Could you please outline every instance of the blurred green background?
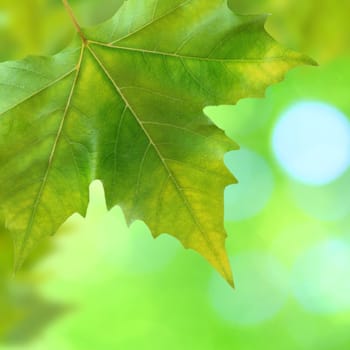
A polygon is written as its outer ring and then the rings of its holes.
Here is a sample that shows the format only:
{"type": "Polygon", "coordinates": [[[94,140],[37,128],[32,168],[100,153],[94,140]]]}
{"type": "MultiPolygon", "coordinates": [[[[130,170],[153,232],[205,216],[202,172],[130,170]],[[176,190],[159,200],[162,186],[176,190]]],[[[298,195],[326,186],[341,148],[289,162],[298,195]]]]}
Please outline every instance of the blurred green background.
{"type": "MultiPolygon", "coordinates": [[[[233,106],[209,107],[204,110],[226,133],[240,144],[243,149],[226,155],[226,164],[238,177],[240,184],[228,187],[225,193],[225,216],[228,233],[227,248],[231,257],[237,289],[233,291],[196,252],[183,250],[174,238],[164,235],[153,241],[147,228],[139,221],[128,229],[119,207],[107,213],[101,184],[95,181],[91,186],[91,201],[86,220],[76,214],[65,223],[55,237],[44,242],[16,278],[12,276],[12,250],[10,238],[4,229],[0,228],[0,349],[76,350],[97,349],[167,349],[314,350],[348,350],[350,345],[350,121],[350,102],[348,85],[350,80],[350,0],[236,0],[229,3],[231,7],[241,14],[270,13],[266,27],[280,41],[289,47],[305,52],[321,64],[318,68],[302,67],[291,71],[283,82],[268,89],[265,99],[246,99],[233,106]]],[[[75,31],[59,0],[0,0],[0,61],[19,59],[29,54],[53,54],[68,44],[75,31]]],[[[71,4],[82,25],[92,25],[110,17],[121,4],[122,0],[72,0],[71,4]]]]}

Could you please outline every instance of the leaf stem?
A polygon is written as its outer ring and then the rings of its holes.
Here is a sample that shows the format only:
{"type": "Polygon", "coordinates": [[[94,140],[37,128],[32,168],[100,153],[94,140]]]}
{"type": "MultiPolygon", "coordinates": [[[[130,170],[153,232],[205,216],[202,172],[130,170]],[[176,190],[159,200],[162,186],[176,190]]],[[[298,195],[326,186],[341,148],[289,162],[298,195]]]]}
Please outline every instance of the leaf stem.
{"type": "Polygon", "coordinates": [[[71,19],[77,32],[81,38],[84,44],[88,43],[87,42],[87,39],[86,39],[78,22],[76,18],[72,9],[67,0],[62,0],[63,4],[71,19]]]}

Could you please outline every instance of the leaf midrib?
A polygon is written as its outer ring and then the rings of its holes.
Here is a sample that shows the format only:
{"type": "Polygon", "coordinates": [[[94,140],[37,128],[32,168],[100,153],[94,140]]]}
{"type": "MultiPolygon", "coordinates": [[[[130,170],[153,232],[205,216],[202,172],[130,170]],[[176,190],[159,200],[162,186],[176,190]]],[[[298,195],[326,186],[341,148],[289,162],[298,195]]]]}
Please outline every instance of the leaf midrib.
{"type": "Polygon", "coordinates": [[[179,195],[186,207],[194,223],[201,233],[204,239],[207,243],[209,247],[212,247],[212,254],[216,257],[217,263],[221,266],[222,270],[226,273],[225,267],[222,263],[220,258],[216,250],[212,245],[210,240],[207,234],[198,220],[186,196],[185,196],[181,187],[177,181],[172,170],[169,167],[165,159],[162,155],[159,149],[153,140],[151,136],[134,110],[116,82],[114,80],[110,74],[107,69],[97,55],[89,45],[87,45],[88,50],[89,50],[94,58],[105,74],[108,79],[112,84],[123,101],[130,111],[141,128],[156,152],[170,178],[171,178],[174,185],[179,195]]]}

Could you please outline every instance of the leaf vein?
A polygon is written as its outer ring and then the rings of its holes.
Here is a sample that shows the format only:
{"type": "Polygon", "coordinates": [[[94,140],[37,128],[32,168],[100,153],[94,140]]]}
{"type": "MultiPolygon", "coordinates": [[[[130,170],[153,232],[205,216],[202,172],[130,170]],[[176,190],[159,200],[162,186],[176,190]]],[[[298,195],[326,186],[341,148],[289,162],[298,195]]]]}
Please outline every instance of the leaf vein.
{"type": "Polygon", "coordinates": [[[172,14],[179,9],[194,0],[188,0],[180,4],[176,7],[172,9],[166,13],[154,19],[154,18],[149,22],[136,29],[132,32],[130,32],[126,35],[116,40],[109,43],[109,44],[113,44],[121,41],[134,35],[153,24],[168,16],[172,14]]]}
{"type": "MultiPolygon", "coordinates": [[[[184,194],[181,188],[172,171],[167,164],[159,149],[152,139],[146,128],[143,126],[141,121],[137,114],[130,105],[129,101],[125,97],[119,87],[114,80],[95,52],[90,48],[92,47],[87,46],[89,50],[112,84],[120,96],[128,107],[135,119],[140,126],[143,131],[158,155],[159,158],[164,167],[172,180],[173,185],[184,204],[190,216],[205,240],[209,246],[213,246],[212,245],[209,238],[206,232],[203,228],[197,217],[194,212],[192,207],[189,202],[187,198],[184,194]]],[[[213,253],[216,258],[218,263],[221,264],[221,260],[216,250],[213,248],[213,253]]]]}
{"type": "Polygon", "coordinates": [[[64,113],[58,130],[57,135],[50,153],[47,167],[44,176],[43,180],[36,195],[27,226],[25,233],[20,245],[19,252],[22,251],[28,239],[31,232],[39,205],[41,199],[45,189],[56,151],[63,129],[72,99],[76,85],[78,81],[80,70],[80,66],[83,58],[84,50],[84,46],[82,46],[79,61],[77,66],[76,73],[67,101],[64,113]]]}

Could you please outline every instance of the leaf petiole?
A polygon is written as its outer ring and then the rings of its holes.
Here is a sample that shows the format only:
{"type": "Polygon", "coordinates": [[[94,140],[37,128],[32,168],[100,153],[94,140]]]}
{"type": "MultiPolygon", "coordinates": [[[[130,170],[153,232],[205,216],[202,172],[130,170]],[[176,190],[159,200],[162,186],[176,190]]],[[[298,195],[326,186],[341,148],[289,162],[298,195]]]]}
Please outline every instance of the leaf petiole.
{"type": "Polygon", "coordinates": [[[62,0],[63,4],[69,15],[72,21],[77,32],[81,38],[84,44],[86,44],[87,43],[87,39],[86,39],[78,22],[76,18],[72,9],[67,0],[62,0]]]}

